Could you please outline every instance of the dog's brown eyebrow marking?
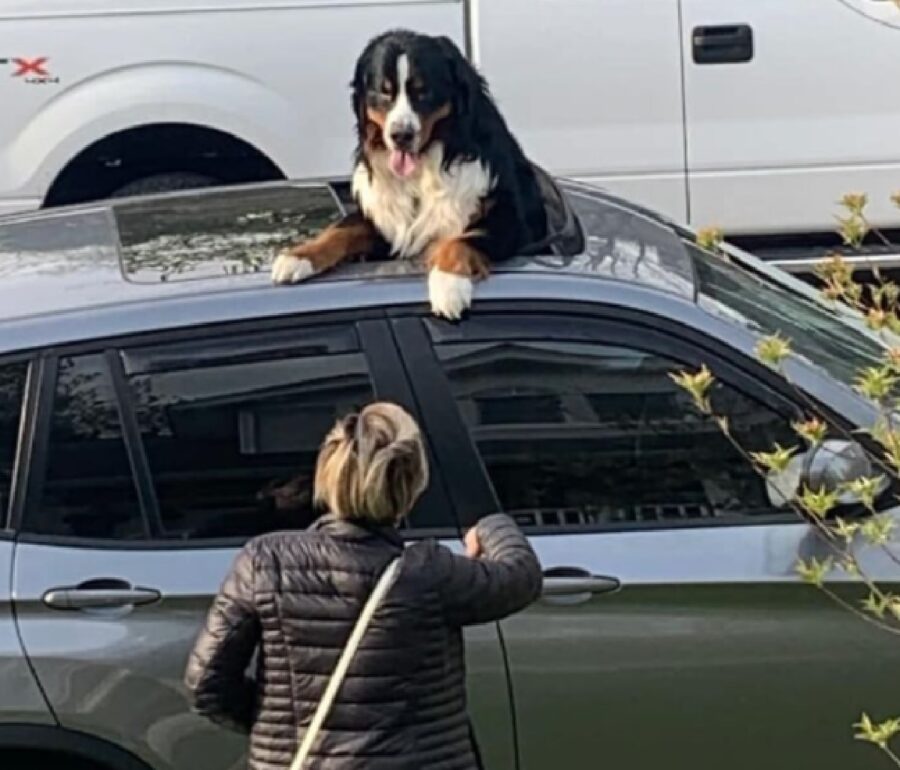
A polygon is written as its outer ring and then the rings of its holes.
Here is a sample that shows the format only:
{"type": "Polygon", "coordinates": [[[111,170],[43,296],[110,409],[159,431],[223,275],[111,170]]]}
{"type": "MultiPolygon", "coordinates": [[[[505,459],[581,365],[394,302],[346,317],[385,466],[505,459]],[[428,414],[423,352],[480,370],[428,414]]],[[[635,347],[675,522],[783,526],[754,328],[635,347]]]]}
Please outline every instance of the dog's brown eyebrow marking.
{"type": "Polygon", "coordinates": [[[383,129],[386,121],[386,114],[371,107],[367,107],[366,111],[366,115],[369,121],[376,124],[379,127],[383,129]]]}
{"type": "Polygon", "coordinates": [[[422,118],[421,141],[423,146],[427,144],[430,140],[435,126],[439,121],[449,116],[452,110],[450,103],[447,102],[431,113],[422,118]]]}

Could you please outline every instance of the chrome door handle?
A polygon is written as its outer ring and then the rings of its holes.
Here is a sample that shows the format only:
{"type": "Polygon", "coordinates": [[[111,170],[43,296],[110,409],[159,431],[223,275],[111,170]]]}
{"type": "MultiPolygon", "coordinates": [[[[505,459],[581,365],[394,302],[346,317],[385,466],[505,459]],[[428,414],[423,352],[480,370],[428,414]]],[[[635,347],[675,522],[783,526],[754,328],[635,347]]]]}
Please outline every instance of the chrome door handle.
{"type": "Polygon", "coordinates": [[[620,586],[620,581],[614,577],[595,575],[589,571],[580,567],[560,566],[544,570],[543,599],[546,603],[564,606],[571,606],[589,602],[594,595],[616,591],[620,586]]]}
{"type": "Polygon", "coordinates": [[[620,586],[620,582],[616,578],[605,576],[586,576],[584,577],[545,577],[543,587],[543,596],[568,596],[584,594],[598,594],[611,592],[617,590],[620,586]]]}
{"type": "Polygon", "coordinates": [[[157,590],[139,587],[133,587],[123,581],[105,581],[100,580],[85,582],[76,586],[59,587],[48,590],[42,597],[43,603],[50,608],[64,610],[97,609],[110,609],[151,604],[161,599],[161,593],[157,590]]]}

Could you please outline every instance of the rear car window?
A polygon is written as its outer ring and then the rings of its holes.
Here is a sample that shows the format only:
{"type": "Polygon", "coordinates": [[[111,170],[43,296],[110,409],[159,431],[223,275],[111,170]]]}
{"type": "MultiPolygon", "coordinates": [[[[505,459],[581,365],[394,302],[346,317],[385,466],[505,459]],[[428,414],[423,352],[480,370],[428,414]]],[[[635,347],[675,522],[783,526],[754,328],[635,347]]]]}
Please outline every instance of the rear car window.
{"type": "Polygon", "coordinates": [[[92,355],[61,357],[59,361],[45,472],[41,495],[37,501],[31,501],[25,519],[25,530],[35,534],[92,539],[136,540],[144,538],[147,534],[126,449],[114,388],[106,356],[92,355]]]}
{"type": "Polygon", "coordinates": [[[337,325],[214,337],[60,359],[41,499],[30,501],[24,529],[31,534],[94,540],[213,540],[249,537],[276,529],[303,528],[321,513],[312,506],[312,476],[320,442],[337,417],[374,399],[374,390],[354,326],[337,325]]]}
{"type": "Polygon", "coordinates": [[[131,399],[158,500],[158,536],[181,539],[245,537],[276,529],[304,528],[319,515],[312,505],[312,477],[320,443],[338,416],[362,407],[375,396],[366,361],[351,327],[328,327],[281,335],[223,339],[127,351],[125,363],[131,399]]]}

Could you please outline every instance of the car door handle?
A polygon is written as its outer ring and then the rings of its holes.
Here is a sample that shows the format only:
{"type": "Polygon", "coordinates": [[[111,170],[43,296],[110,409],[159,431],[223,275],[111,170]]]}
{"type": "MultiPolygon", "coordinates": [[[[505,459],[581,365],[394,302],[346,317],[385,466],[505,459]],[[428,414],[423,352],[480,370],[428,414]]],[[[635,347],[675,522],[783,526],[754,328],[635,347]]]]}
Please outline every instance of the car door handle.
{"type": "Polygon", "coordinates": [[[620,588],[620,581],[614,577],[593,575],[589,570],[578,567],[563,566],[550,568],[544,571],[543,592],[542,596],[545,602],[552,604],[572,605],[587,602],[595,595],[612,592],[620,588]]]}
{"type": "Polygon", "coordinates": [[[544,577],[543,593],[544,597],[563,596],[569,596],[585,594],[597,594],[606,593],[617,590],[620,586],[620,582],[616,578],[605,576],[591,576],[587,577],[544,577]]]}
{"type": "Polygon", "coordinates": [[[753,30],[748,24],[734,24],[732,25],[700,26],[694,28],[692,36],[693,61],[698,64],[744,63],[753,59],[754,51],[753,30]]]}
{"type": "Polygon", "coordinates": [[[85,582],[78,585],[53,588],[45,592],[42,598],[44,604],[50,608],[64,610],[99,609],[109,609],[148,605],[160,600],[162,593],[153,589],[132,586],[125,581],[100,579],[85,582]]]}

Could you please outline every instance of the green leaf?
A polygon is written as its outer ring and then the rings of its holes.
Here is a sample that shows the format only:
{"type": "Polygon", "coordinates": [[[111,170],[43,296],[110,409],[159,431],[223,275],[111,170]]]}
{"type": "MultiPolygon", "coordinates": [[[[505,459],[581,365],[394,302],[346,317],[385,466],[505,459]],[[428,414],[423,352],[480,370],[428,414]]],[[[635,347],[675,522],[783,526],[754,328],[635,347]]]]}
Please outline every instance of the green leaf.
{"type": "Polygon", "coordinates": [[[837,505],[838,497],[838,493],[833,491],[828,491],[824,489],[815,491],[805,486],[798,500],[802,507],[811,515],[817,518],[823,518],[837,505]]]}
{"type": "Polygon", "coordinates": [[[788,357],[791,353],[790,342],[782,337],[778,334],[774,334],[763,338],[757,344],[755,350],[755,354],[760,361],[774,368],[778,367],[784,359],[788,357]]]}
{"type": "Polygon", "coordinates": [[[896,527],[896,523],[892,516],[885,514],[886,515],[874,516],[866,520],[860,527],[861,533],[868,543],[874,546],[882,546],[888,544],[892,539],[896,527]]]}
{"type": "Polygon", "coordinates": [[[709,414],[712,410],[708,397],[708,391],[716,380],[705,364],[697,372],[691,373],[685,370],[677,373],[670,373],[669,375],[673,382],[687,392],[693,400],[696,407],[705,414],[709,414]]]}
{"type": "Polygon", "coordinates": [[[884,482],[884,476],[880,475],[876,477],[861,477],[851,482],[845,484],[845,489],[859,497],[862,504],[871,511],[874,507],[875,499],[884,482]]]}
{"type": "Polygon", "coordinates": [[[883,749],[887,748],[889,743],[900,731],[900,718],[891,718],[879,723],[874,723],[864,711],[859,722],[853,724],[857,731],[854,737],[859,740],[871,743],[883,749]]]}
{"type": "Polygon", "coordinates": [[[793,430],[802,438],[812,445],[818,445],[824,440],[827,434],[827,427],[825,423],[817,418],[813,417],[804,421],[800,421],[792,423],[793,430]]]}
{"type": "Polygon", "coordinates": [[[824,584],[824,580],[833,568],[833,559],[829,556],[820,562],[816,557],[812,557],[808,562],[801,559],[799,559],[795,567],[796,571],[803,581],[811,585],[821,588],[824,584]]]}
{"type": "Polygon", "coordinates": [[[786,469],[793,454],[797,451],[797,447],[782,448],[777,442],[773,451],[769,452],[751,452],[750,455],[753,460],[764,469],[780,473],[786,469]]]}
{"type": "Polygon", "coordinates": [[[844,539],[848,543],[852,540],[860,528],[860,524],[855,522],[850,523],[839,517],[835,518],[835,524],[832,528],[833,532],[844,539]]]}
{"type": "Polygon", "coordinates": [[[841,199],[840,204],[852,215],[862,215],[864,210],[868,203],[868,196],[864,193],[847,193],[841,199]]]}
{"type": "Polygon", "coordinates": [[[887,610],[889,602],[888,598],[879,595],[872,591],[861,603],[864,610],[869,613],[880,619],[884,619],[885,614],[887,610]]]}
{"type": "Polygon", "coordinates": [[[891,366],[868,367],[861,370],[856,380],[855,389],[864,396],[876,402],[882,402],[890,396],[898,381],[898,376],[891,366]]]}
{"type": "Polygon", "coordinates": [[[714,227],[705,227],[697,231],[696,238],[696,244],[707,251],[718,252],[724,240],[723,233],[721,229],[714,227]]]}

